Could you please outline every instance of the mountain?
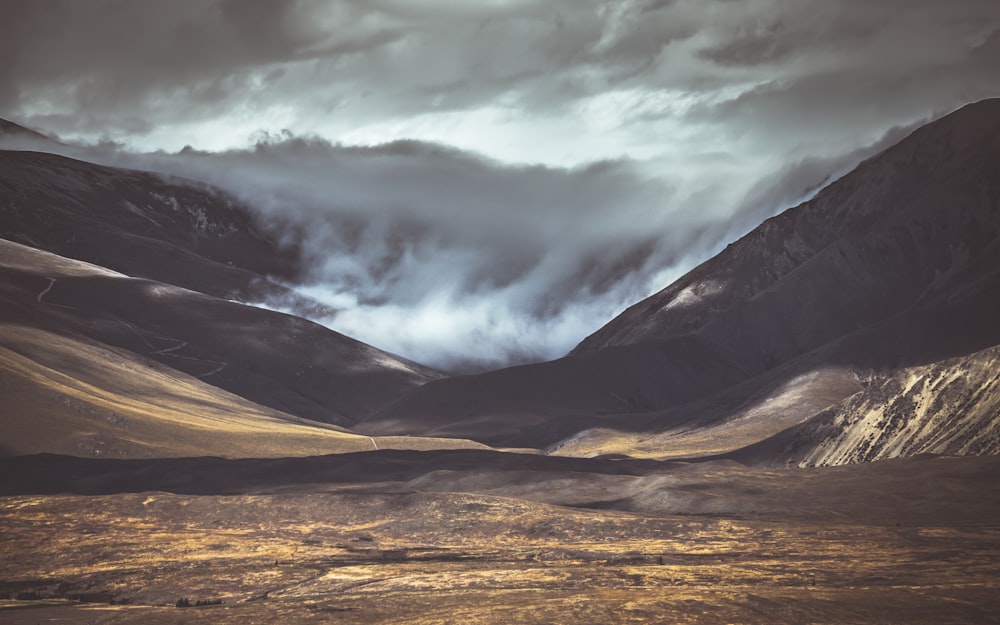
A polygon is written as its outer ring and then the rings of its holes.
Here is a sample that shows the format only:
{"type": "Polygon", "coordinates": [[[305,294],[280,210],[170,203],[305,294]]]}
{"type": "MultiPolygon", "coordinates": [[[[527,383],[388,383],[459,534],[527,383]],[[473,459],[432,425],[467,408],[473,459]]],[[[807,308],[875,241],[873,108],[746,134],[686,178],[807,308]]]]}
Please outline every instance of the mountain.
{"type": "Polygon", "coordinates": [[[256,303],[277,296],[304,310],[319,305],[278,284],[295,279],[301,271],[295,246],[283,246],[258,223],[254,213],[231,196],[206,185],[182,179],[168,179],[153,173],[101,166],[48,153],[17,150],[0,150],[0,237],[135,276],[173,284],[215,296],[256,303]]]}
{"type": "Polygon", "coordinates": [[[227,457],[259,457],[311,455],[382,448],[427,449],[445,447],[484,447],[469,441],[437,441],[417,438],[375,440],[326,423],[348,424],[388,399],[436,374],[302,319],[215,298],[170,285],[128,276],[0,239],[0,411],[4,416],[4,435],[0,450],[5,456],[44,452],[91,456],[148,457],[213,455],[227,457]]]}
{"type": "MultiPolygon", "coordinates": [[[[819,192],[813,199],[775,216],[667,288],[627,310],[560,360],[451,379],[306,321],[230,302],[289,292],[282,284],[301,273],[295,245],[279,245],[251,210],[220,191],[199,184],[27,151],[0,151],[0,235],[58,256],[5,242],[3,318],[14,328],[7,343],[31,352],[12,337],[19,332],[118,350],[225,391],[266,410],[367,435],[444,438],[572,456],[619,455],[653,458],[728,457],[759,464],[836,464],[924,453],[999,453],[994,349],[1000,341],[1000,157],[1000,100],[987,100],[964,108],[929,124],[819,192]],[[69,258],[94,263],[85,272],[69,258]]],[[[41,364],[41,350],[28,355],[41,364]]]]}
{"type": "Polygon", "coordinates": [[[667,288],[635,305],[581,343],[572,353],[580,354],[611,346],[661,341],[699,331],[712,336],[714,343],[739,343],[726,349],[754,369],[784,360],[868,324],[911,307],[977,276],[987,276],[997,260],[996,235],[1000,218],[1000,99],[973,104],[918,130],[901,143],[866,162],[807,202],[771,219],[667,288]],[[753,325],[754,334],[736,337],[738,330],[721,327],[753,325]]]}
{"type": "Polygon", "coordinates": [[[41,331],[60,337],[81,338],[138,355],[273,409],[320,422],[349,425],[403,392],[440,375],[435,372],[400,359],[301,318],[231,302],[167,284],[122,275],[89,264],[0,240],[0,316],[13,335],[41,331]]]}
{"type": "Polygon", "coordinates": [[[13,122],[0,118],[0,137],[9,138],[21,139],[43,143],[55,143],[53,140],[40,133],[22,126],[13,122]]]}
{"type": "MultiPolygon", "coordinates": [[[[821,191],[812,199],[773,218],[660,292],[630,308],[558,361],[433,382],[413,391],[360,425],[362,431],[466,436],[494,444],[546,446],[559,454],[624,453],[662,457],[726,453],[769,439],[814,417],[823,420],[860,392],[875,397],[885,385],[939,363],[960,378],[972,355],[1000,344],[1000,103],[988,100],[965,107],[922,128],[821,191]]],[[[960,411],[937,436],[957,436],[975,425],[991,432],[976,449],[995,454],[997,424],[987,409],[997,396],[986,387],[940,409],[960,411]]],[[[802,448],[761,462],[827,458],[802,448]]],[[[835,456],[837,463],[867,458],[857,442],[854,450],[835,456]]],[[[894,418],[909,424],[917,408],[901,409],[894,418]]],[[[888,455],[915,453],[924,447],[892,447],[888,455]]]]}
{"type": "Polygon", "coordinates": [[[743,462],[812,466],[851,464],[924,454],[949,455],[995,455],[1000,453],[1000,345],[976,353],[931,364],[897,370],[891,374],[872,379],[864,390],[821,412],[809,420],[753,445],[728,455],[743,462]]]}
{"type": "Polygon", "coordinates": [[[437,372],[405,361],[300,318],[236,304],[226,300],[258,301],[274,295],[300,308],[318,305],[273,281],[293,279],[299,273],[297,249],[281,246],[257,224],[253,212],[223,192],[191,181],[166,180],[153,173],[105,167],[50,154],[25,151],[0,151],[0,237],[95,265],[83,276],[68,258],[57,260],[4,242],[3,257],[17,261],[0,263],[9,298],[2,312],[57,333],[74,332],[102,344],[127,349],[270,408],[320,422],[350,425],[412,387],[441,376],[437,372]],[[49,288],[44,301],[35,301],[39,286],[49,288]]]}

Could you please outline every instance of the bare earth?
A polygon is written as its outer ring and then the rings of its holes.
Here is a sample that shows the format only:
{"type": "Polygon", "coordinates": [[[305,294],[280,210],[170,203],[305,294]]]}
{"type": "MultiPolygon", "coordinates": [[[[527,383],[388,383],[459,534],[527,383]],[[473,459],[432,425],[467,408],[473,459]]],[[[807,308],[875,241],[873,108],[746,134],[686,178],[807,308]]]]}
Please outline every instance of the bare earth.
{"type": "MultiPolygon", "coordinates": [[[[642,476],[584,475],[561,479],[564,501],[595,492],[602,481],[615,488],[652,479],[674,504],[634,503],[646,512],[610,510],[612,502],[592,502],[588,508],[476,493],[418,491],[415,486],[447,488],[449,471],[440,469],[415,480],[314,485],[272,486],[267,494],[185,495],[151,492],[98,495],[12,495],[0,498],[0,596],[0,622],[7,623],[534,623],[994,623],[1000,618],[1000,487],[998,459],[924,459],[829,469],[753,470],[730,463],[680,466],[642,476]],[[175,607],[185,597],[193,607],[175,607]]],[[[491,477],[492,490],[531,495],[530,483],[546,479],[540,472],[491,477]]]]}

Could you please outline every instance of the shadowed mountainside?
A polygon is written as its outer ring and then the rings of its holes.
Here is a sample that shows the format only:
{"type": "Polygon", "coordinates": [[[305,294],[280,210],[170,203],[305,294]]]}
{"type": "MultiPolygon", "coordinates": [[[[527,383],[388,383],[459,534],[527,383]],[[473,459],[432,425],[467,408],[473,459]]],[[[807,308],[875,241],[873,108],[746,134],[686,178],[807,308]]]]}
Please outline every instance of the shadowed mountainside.
{"type": "Polygon", "coordinates": [[[921,304],[924,300],[991,273],[999,256],[997,236],[1000,221],[1000,105],[1000,99],[975,103],[921,128],[900,143],[864,163],[820,192],[814,199],[770,219],[714,257],[658,293],[633,306],[582,342],[572,353],[582,354],[613,346],[665,340],[699,331],[718,344],[733,344],[728,351],[755,368],[782,361],[876,321],[921,304]],[[752,324],[753,334],[737,330],[752,324]]]}
{"type": "Polygon", "coordinates": [[[249,209],[219,190],[191,181],[165,178],[153,173],[106,167],[43,152],[0,150],[0,238],[96,264],[132,276],[143,277],[230,299],[254,303],[277,296],[303,312],[321,305],[278,284],[275,280],[290,281],[300,275],[298,252],[292,247],[283,246],[260,225],[249,209]]]}
{"type": "MultiPolygon", "coordinates": [[[[284,454],[323,453],[334,430],[303,419],[346,425],[400,393],[438,374],[302,319],[223,300],[164,284],[127,276],[0,239],[0,345],[5,392],[2,396],[6,433],[2,446],[7,454],[60,450],[64,453],[188,455],[198,453],[254,455],[240,450],[239,436],[255,437],[263,455],[281,455],[281,437],[271,432],[274,420],[298,424],[298,441],[285,440],[284,454]],[[210,436],[206,431],[222,412],[227,415],[210,436]],[[233,427],[233,442],[225,441],[228,426],[233,427]],[[153,429],[140,434],[140,420],[153,429]],[[198,443],[199,432],[214,442],[198,443]]],[[[374,445],[367,436],[352,436],[351,450],[370,449],[374,445]]],[[[444,446],[472,444],[456,440],[444,446]]]]}
{"type": "MultiPolygon", "coordinates": [[[[370,432],[467,436],[495,444],[554,446],[573,454],[567,440],[590,432],[590,443],[575,453],[604,453],[621,448],[624,433],[655,435],[704,427],[768,403],[774,394],[804,376],[818,376],[821,402],[807,401],[808,410],[789,417],[787,404],[779,411],[757,411],[756,422],[780,421],[782,430],[850,397],[864,386],[878,385],[900,370],[963,356],[1000,344],[1000,223],[1000,100],[986,100],[966,107],[924,127],[821,191],[814,199],[774,217],[661,292],[630,308],[559,361],[437,381],[415,390],[361,425],[370,432]]],[[[647,452],[659,456],[686,454],[679,439],[664,435],[647,452]]],[[[733,441],[732,450],[777,434],[772,425],[733,441]]]]}

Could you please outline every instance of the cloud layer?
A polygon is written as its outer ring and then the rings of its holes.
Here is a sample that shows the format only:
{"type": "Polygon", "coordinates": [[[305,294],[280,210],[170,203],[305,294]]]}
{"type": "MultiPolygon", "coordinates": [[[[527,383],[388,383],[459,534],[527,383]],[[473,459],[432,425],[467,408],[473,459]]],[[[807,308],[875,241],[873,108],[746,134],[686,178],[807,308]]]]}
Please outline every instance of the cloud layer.
{"type": "Polygon", "coordinates": [[[512,165],[435,144],[401,141],[373,147],[343,147],[318,138],[263,137],[251,148],[218,153],[189,150],[175,154],[136,154],[107,148],[67,151],[89,159],[205,180],[236,195],[256,209],[271,229],[301,244],[310,272],[299,289],[340,311],[336,316],[317,320],[376,346],[446,369],[479,369],[560,356],[622,309],[670,280],[725,239],[735,221],[749,227],[755,216],[735,217],[733,203],[748,190],[732,184],[706,188],[673,182],[645,164],[628,160],[599,162],[573,168],[512,165]]]}
{"type": "MultiPolygon", "coordinates": [[[[373,147],[351,147],[287,135],[260,135],[253,147],[217,153],[187,149],[177,153],[135,153],[112,144],[45,146],[32,139],[7,139],[0,147],[55,150],[71,157],[206,181],[235,195],[256,210],[264,227],[299,246],[309,271],[297,288],[339,312],[314,320],[379,347],[449,371],[470,371],[559,357],[630,304],[659,289],[773,212],[808,193],[817,182],[876,147],[834,159],[815,159],[752,176],[723,159],[707,174],[670,176],[657,161],[607,160],[569,168],[504,163],[437,144],[402,140],[373,147]]],[[[259,302],[281,310],[283,301],[259,302]]]]}
{"type": "Polygon", "coordinates": [[[978,99],[1000,94],[1000,8],[994,0],[805,0],[793,4],[777,0],[510,0],[499,2],[372,0],[203,0],[45,3],[11,0],[0,5],[0,115],[81,142],[116,141],[122,150],[90,150],[87,157],[206,180],[245,198],[276,228],[303,236],[313,271],[306,289],[342,311],[327,324],[369,342],[434,365],[483,367],[558,356],[625,306],[661,287],[736,237],[915,125],[978,99]]]}
{"type": "Polygon", "coordinates": [[[615,0],[515,0],[475,3],[439,0],[416,3],[405,0],[178,0],[168,3],[153,0],[40,3],[29,0],[7,0],[0,9],[0,112],[70,137],[93,139],[103,134],[142,149],[242,147],[252,131],[289,129],[298,136],[315,133],[332,141],[357,144],[413,139],[443,143],[510,161],[567,164],[625,155],[640,158],[705,150],[815,147],[826,142],[830,150],[856,147],[859,135],[871,140],[890,124],[908,123],[999,92],[1000,10],[994,0],[807,0],[791,3],[774,0],[615,0]]]}

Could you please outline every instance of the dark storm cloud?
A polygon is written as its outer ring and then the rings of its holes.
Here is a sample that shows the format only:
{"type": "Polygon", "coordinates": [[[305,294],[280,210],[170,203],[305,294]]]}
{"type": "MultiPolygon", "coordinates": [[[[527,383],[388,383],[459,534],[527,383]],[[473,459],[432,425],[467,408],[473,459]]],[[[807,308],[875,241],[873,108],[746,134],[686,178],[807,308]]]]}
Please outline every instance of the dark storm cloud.
{"type": "MultiPolygon", "coordinates": [[[[318,132],[332,139],[375,123],[377,141],[411,135],[490,153],[488,135],[447,136],[454,120],[425,117],[493,110],[488,124],[530,125],[562,120],[567,129],[553,141],[614,126],[626,152],[642,141],[670,141],[675,132],[649,124],[654,119],[725,124],[732,120],[769,123],[755,109],[767,108],[777,120],[792,112],[795,132],[813,132],[834,108],[837,122],[850,124],[857,113],[869,143],[902,115],[907,123],[998,92],[997,51],[988,38],[1000,29],[1000,11],[993,0],[877,0],[704,2],[700,0],[598,2],[594,0],[469,2],[207,0],[50,2],[8,0],[0,10],[0,106],[6,115],[68,135],[95,138],[103,134],[137,145],[179,148],[165,143],[178,136],[232,146],[252,130],[290,128],[298,134],[318,132]],[[594,115],[594,108],[606,95],[625,94],[644,103],[594,115]],[[683,101],[699,115],[687,119],[672,100],[683,101]]],[[[603,157],[595,147],[582,160],[603,157]]]]}
{"type": "Polygon", "coordinates": [[[0,31],[4,64],[0,69],[0,106],[31,111],[45,119],[46,111],[63,131],[81,130],[91,123],[116,130],[122,119],[140,118],[154,123],[214,114],[275,82],[283,75],[279,64],[318,58],[334,59],[384,45],[400,35],[374,26],[357,28],[352,19],[360,12],[344,5],[335,17],[342,23],[334,33],[315,24],[301,2],[260,0],[242,1],[177,0],[170,2],[39,2],[15,0],[4,3],[0,31]]]}
{"type": "Polygon", "coordinates": [[[995,0],[805,0],[793,3],[776,0],[511,0],[503,2],[379,0],[48,2],[9,0],[0,4],[0,114],[73,140],[121,142],[128,150],[102,148],[77,155],[207,180],[243,197],[281,231],[301,233],[314,269],[310,289],[342,311],[329,325],[378,345],[440,366],[461,361],[480,365],[559,355],[626,305],[659,288],[773,213],[797,201],[920,123],[974,100],[1000,95],[1000,10],[995,0]]]}
{"type": "Polygon", "coordinates": [[[990,0],[967,0],[960,2],[877,0],[873,2],[802,3],[794,7],[774,5],[756,19],[730,28],[730,36],[700,51],[699,55],[721,66],[732,66],[751,75],[757,71],[764,80],[736,96],[700,109],[690,117],[699,121],[737,125],[777,142],[793,145],[804,131],[816,137],[856,142],[859,135],[872,138],[894,124],[915,122],[950,111],[964,103],[1000,94],[1000,48],[995,44],[1000,30],[1000,5],[990,0]]]}

